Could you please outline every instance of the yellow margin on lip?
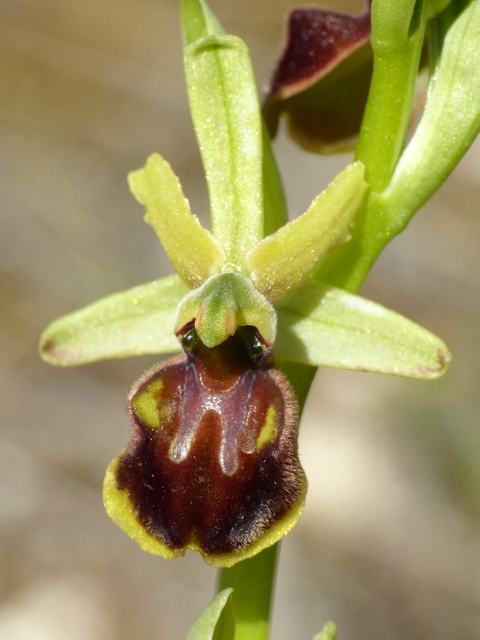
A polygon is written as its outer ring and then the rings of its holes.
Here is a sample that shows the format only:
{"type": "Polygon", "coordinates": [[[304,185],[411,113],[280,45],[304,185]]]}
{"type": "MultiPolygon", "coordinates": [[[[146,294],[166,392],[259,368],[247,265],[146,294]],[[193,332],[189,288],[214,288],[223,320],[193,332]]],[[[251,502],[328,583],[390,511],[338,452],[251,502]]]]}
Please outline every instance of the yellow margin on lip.
{"type": "Polygon", "coordinates": [[[231,567],[238,562],[253,556],[277,542],[294,527],[303,510],[307,488],[307,482],[304,476],[302,494],[282,519],[275,523],[257,540],[246,548],[233,553],[214,555],[205,554],[195,541],[191,541],[182,549],[172,549],[147,532],[137,519],[135,509],[128,496],[127,492],[117,488],[116,473],[123,452],[110,463],[107,469],[103,487],[103,498],[106,511],[113,521],[126,533],[139,544],[142,549],[151,553],[160,555],[167,559],[173,559],[184,555],[187,549],[199,552],[207,564],[219,568],[231,567]]]}
{"type": "Polygon", "coordinates": [[[274,524],[257,540],[246,548],[234,553],[218,555],[208,555],[203,553],[198,549],[202,555],[205,562],[210,565],[217,568],[228,568],[240,561],[252,557],[264,549],[276,543],[294,527],[300,516],[303,510],[307,486],[307,482],[305,478],[302,494],[298,501],[294,504],[283,518],[274,524]]]}
{"type": "Polygon", "coordinates": [[[143,550],[162,556],[168,559],[173,559],[184,555],[185,549],[176,550],[172,549],[147,532],[137,519],[134,506],[130,500],[127,492],[118,489],[116,479],[117,468],[123,452],[111,462],[107,469],[103,486],[103,498],[105,509],[112,520],[126,533],[139,544],[143,550]]]}

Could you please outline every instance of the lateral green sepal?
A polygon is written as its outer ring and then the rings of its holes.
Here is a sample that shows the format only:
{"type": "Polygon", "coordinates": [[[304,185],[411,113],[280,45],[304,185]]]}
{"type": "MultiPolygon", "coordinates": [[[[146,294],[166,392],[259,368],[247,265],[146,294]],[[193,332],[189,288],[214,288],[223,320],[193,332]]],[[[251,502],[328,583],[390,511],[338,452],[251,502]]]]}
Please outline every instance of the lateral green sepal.
{"type": "Polygon", "coordinates": [[[223,342],[230,336],[234,334],[238,326],[250,325],[256,327],[268,345],[273,344],[276,334],[276,314],[273,307],[262,294],[257,291],[250,280],[238,273],[228,272],[213,277],[201,287],[189,293],[179,306],[174,331],[179,332],[189,322],[195,319],[195,328],[202,342],[208,347],[214,347],[223,342]]]}
{"type": "Polygon", "coordinates": [[[322,193],[317,196],[304,214],[288,223],[256,245],[246,256],[245,263],[255,287],[271,301],[277,301],[302,284],[328,253],[338,245],[348,240],[350,227],[363,204],[368,185],[364,179],[364,167],[362,163],[356,162],[345,169],[322,193]]]}
{"type": "Polygon", "coordinates": [[[43,332],[40,342],[40,352],[43,359],[51,364],[65,366],[79,365],[104,359],[125,357],[151,353],[169,353],[179,351],[180,346],[173,332],[176,311],[179,303],[189,290],[178,276],[174,275],[158,280],[137,286],[128,290],[111,295],[54,321],[43,332]]]}
{"type": "Polygon", "coordinates": [[[275,349],[278,358],[309,365],[396,375],[424,379],[434,379],[443,374],[451,358],[448,348],[438,337],[399,314],[354,294],[309,280],[305,285],[277,304],[279,331],[275,349]]]}
{"type": "Polygon", "coordinates": [[[203,227],[198,219],[191,211],[188,201],[183,194],[180,183],[170,166],[159,154],[152,154],[148,159],[145,167],[129,174],[128,179],[130,188],[136,199],[146,207],[145,220],[153,227],[175,270],[188,286],[192,288],[199,286],[215,273],[219,272],[225,260],[222,249],[207,229],[203,227]]]}

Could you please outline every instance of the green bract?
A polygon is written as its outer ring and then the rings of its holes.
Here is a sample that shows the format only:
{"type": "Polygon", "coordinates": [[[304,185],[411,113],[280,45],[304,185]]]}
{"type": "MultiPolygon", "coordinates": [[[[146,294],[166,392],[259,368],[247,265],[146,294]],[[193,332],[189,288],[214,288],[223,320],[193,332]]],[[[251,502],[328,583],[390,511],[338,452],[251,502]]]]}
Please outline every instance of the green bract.
{"type": "Polygon", "coordinates": [[[232,589],[224,589],[216,595],[214,599],[206,606],[192,626],[186,640],[214,640],[216,634],[221,634],[222,640],[233,640],[235,629],[235,623],[232,611],[229,605],[232,589]]]}
{"type": "MultiPolygon", "coordinates": [[[[233,640],[237,637],[248,639],[249,638],[253,639],[258,637],[258,629],[252,627],[250,631],[248,629],[238,629],[232,607],[232,597],[233,590],[231,588],[220,591],[202,611],[192,626],[186,640],[214,640],[219,637],[223,640],[233,640]]],[[[337,625],[332,622],[327,622],[319,633],[314,636],[312,640],[337,640],[337,625]]]]}
{"type": "Polygon", "coordinates": [[[452,2],[444,13],[433,20],[431,24],[433,47],[433,70],[424,113],[415,133],[400,159],[389,186],[382,196],[384,203],[388,203],[388,216],[396,232],[401,231],[416,211],[425,203],[444,181],[473,142],[480,131],[480,1],[467,2],[452,2]]]}

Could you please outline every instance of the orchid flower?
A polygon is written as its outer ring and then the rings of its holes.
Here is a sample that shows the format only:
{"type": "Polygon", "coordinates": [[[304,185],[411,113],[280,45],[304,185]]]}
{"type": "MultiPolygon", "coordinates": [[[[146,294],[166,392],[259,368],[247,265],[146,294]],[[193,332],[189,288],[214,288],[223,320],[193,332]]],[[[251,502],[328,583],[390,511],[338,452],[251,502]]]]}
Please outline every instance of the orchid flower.
{"type": "Polygon", "coordinates": [[[298,412],[294,389],[277,363],[288,361],[303,365],[332,367],[432,379],[442,374],[451,356],[442,341],[406,318],[351,293],[322,283],[315,275],[326,256],[348,240],[358,215],[362,212],[369,187],[361,161],[347,166],[301,215],[286,223],[282,200],[270,194],[282,192],[277,171],[263,128],[248,48],[238,37],[227,35],[202,0],[184,2],[185,71],[193,121],[202,157],[210,196],[212,231],[205,229],[194,214],[169,163],[154,153],[143,168],[129,174],[130,190],[146,210],[146,220],[153,228],[177,274],[105,298],[53,322],[42,335],[41,353],[48,362],[59,365],[77,365],[97,360],[149,353],[182,353],[146,373],[133,387],[127,402],[133,427],[132,440],[107,469],[103,497],[108,514],[143,548],[171,559],[184,554],[186,549],[198,550],[212,566],[228,567],[275,543],[294,526],[303,508],[307,484],[297,452],[298,412]]]}

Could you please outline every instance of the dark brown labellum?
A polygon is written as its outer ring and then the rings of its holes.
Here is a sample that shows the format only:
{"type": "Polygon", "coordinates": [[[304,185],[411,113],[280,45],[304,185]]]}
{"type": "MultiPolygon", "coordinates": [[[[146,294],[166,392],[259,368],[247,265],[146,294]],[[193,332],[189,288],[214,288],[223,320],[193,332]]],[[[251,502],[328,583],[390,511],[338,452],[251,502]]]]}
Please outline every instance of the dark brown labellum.
{"type": "Polygon", "coordinates": [[[129,398],[129,411],[134,429],[131,443],[110,465],[105,483],[105,503],[110,516],[145,548],[166,557],[182,556],[187,548],[200,551],[207,562],[215,566],[228,566],[274,543],[294,525],[303,507],[306,483],[297,455],[297,407],[291,388],[283,375],[273,362],[271,351],[254,327],[240,327],[235,334],[216,347],[208,348],[199,339],[192,321],[179,334],[185,353],[148,372],[132,389],[129,398]]]}

